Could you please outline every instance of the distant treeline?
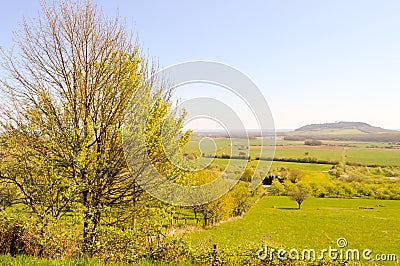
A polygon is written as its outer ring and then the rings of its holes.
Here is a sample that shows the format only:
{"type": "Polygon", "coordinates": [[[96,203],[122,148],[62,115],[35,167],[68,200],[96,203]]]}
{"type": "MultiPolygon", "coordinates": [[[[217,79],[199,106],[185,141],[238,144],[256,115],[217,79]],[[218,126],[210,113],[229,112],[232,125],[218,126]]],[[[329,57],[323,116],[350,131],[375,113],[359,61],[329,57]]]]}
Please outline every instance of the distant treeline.
{"type": "MultiPolygon", "coordinates": [[[[253,158],[248,156],[244,156],[236,155],[232,156],[224,154],[225,155],[208,155],[202,154],[202,157],[206,158],[227,159],[232,159],[245,160],[252,161],[250,160],[269,161],[279,161],[283,162],[304,163],[325,164],[333,165],[337,165],[341,162],[337,161],[323,160],[313,157],[297,158],[283,158],[261,157],[257,157],[253,158]]],[[[373,164],[363,164],[355,162],[347,162],[344,164],[351,166],[357,166],[378,167],[383,166],[385,165],[373,164]]]]}
{"type": "Polygon", "coordinates": [[[271,161],[294,162],[301,163],[306,163],[325,164],[336,165],[340,163],[339,161],[320,160],[320,159],[314,157],[296,158],[282,158],[262,157],[257,157],[253,158],[248,156],[232,156],[224,154],[225,155],[207,155],[203,154],[202,157],[208,158],[225,159],[233,159],[246,160],[250,161],[250,160],[271,161]]]}
{"type": "MultiPolygon", "coordinates": [[[[332,183],[303,183],[303,185],[313,197],[318,198],[364,198],[386,200],[400,200],[400,188],[399,184],[393,184],[387,183],[381,184],[358,182],[344,182],[336,181],[332,183]]],[[[277,178],[273,178],[267,194],[275,196],[287,196],[294,185],[290,180],[284,180],[283,182],[277,178]]],[[[268,183],[269,179],[265,179],[264,183],[268,183]]],[[[383,207],[380,205],[376,205],[376,207],[383,207]]]]}
{"type": "Polygon", "coordinates": [[[337,135],[333,134],[317,135],[284,135],[284,140],[294,140],[298,141],[313,140],[311,139],[318,140],[327,140],[350,141],[354,141],[377,142],[400,142],[400,132],[398,133],[389,133],[367,134],[343,134],[337,135]]]}
{"type": "Polygon", "coordinates": [[[254,159],[257,160],[276,161],[289,162],[306,163],[325,164],[336,165],[340,163],[339,161],[335,161],[323,160],[318,159],[314,157],[296,158],[260,158],[258,157],[254,159]]]}
{"type": "Polygon", "coordinates": [[[235,131],[227,133],[223,131],[209,131],[199,132],[193,131],[191,140],[193,140],[200,139],[204,137],[221,138],[225,138],[229,139],[233,138],[244,139],[250,139],[267,138],[271,138],[271,139],[276,137],[275,132],[267,132],[269,131],[259,132],[260,131],[249,132],[235,131]]]}

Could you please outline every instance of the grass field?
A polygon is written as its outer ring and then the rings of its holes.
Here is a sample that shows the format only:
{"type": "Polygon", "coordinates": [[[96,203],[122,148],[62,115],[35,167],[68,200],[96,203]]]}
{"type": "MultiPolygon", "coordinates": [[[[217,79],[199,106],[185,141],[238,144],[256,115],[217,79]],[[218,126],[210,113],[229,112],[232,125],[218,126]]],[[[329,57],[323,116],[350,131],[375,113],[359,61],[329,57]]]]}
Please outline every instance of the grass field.
{"type": "MultiPolygon", "coordinates": [[[[298,141],[283,141],[281,140],[277,142],[274,158],[287,159],[296,159],[313,158],[319,160],[334,162],[341,162],[356,163],[364,165],[400,166],[400,149],[395,149],[383,148],[391,145],[388,143],[361,142],[329,141],[325,145],[316,147],[304,145],[304,142],[298,141]]],[[[215,154],[219,156],[223,154],[237,156],[246,151],[248,145],[252,146],[248,154],[253,158],[262,157],[272,157],[272,150],[260,147],[261,140],[257,139],[252,139],[248,142],[244,139],[232,139],[232,140],[221,138],[213,141],[208,139],[201,141],[191,141],[185,147],[185,152],[202,152],[205,154],[215,154]]]]}
{"type": "MultiPolygon", "coordinates": [[[[348,248],[355,249],[371,249],[374,254],[396,254],[400,261],[400,201],[361,199],[319,199],[313,198],[305,201],[300,211],[296,209],[297,204],[286,197],[277,197],[267,196],[262,199],[240,219],[224,223],[215,227],[184,235],[194,246],[202,247],[217,244],[221,247],[229,248],[249,244],[260,244],[260,249],[263,244],[275,247],[296,248],[300,249],[309,248],[321,250],[330,246],[335,248],[337,239],[343,237],[348,241],[348,248]]],[[[328,141],[323,146],[313,147],[307,146],[301,141],[286,141],[278,140],[274,158],[294,158],[298,159],[311,158],[333,162],[354,163],[365,165],[400,166],[400,149],[390,148],[390,143],[342,141],[328,141]]],[[[331,182],[332,177],[327,173],[333,165],[325,164],[272,161],[272,168],[300,169],[305,174],[301,181],[318,183],[331,182]]],[[[217,155],[225,154],[237,155],[247,147],[244,140],[236,139],[231,143],[226,139],[216,139],[215,148],[217,155]]],[[[260,140],[251,140],[250,156],[254,159],[262,152],[263,147],[258,147],[260,140]]],[[[224,167],[229,162],[233,165],[240,165],[240,160],[215,159],[212,163],[224,167]]],[[[267,170],[270,162],[253,160],[248,165],[253,166],[257,165],[267,170]]],[[[192,147],[199,144],[191,143],[192,147]]],[[[385,265],[393,265],[392,262],[385,265]]]]}
{"type": "Polygon", "coordinates": [[[267,196],[262,199],[240,219],[225,223],[212,228],[186,234],[185,237],[194,245],[200,246],[217,244],[222,247],[229,247],[254,243],[271,245],[275,247],[296,248],[300,249],[309,248],[320,250],[331,246],[336,248],[336,239],[343,237],[348,240],[348,248],[371,249],[373,253],[396,254],[400,259],[400,234],[399,230],[400,218],[400,201],[385,201],[361,199],[309,199],[304,202],[301,210],[296,210],[297,204],[286,197],[277,197],[267,196]],[[361,207],[374,209],[359,209],[361,207]],[[383,207],[376,207],[379,203],[383,207]]]}
{"type": "Polygon", "coordinates": [[[346,151],[346,161],[368,165],[385,165],[400,166],[400,150],[396,149],[369,148],[348,148],[346,151]]]}
{"type": "Polygon", "coordinates": [[[303,146],[302,148],[282,148],[278,146],[276,149],[275,153],[275,157],[278,158],[312,158],[316,158],[320,160],[331,161],[341,161],[342,155],[342,150],[340,149],[333,149],[329,147],[327,147],[324,149],[316,149],[312,147],[303,146]]]}

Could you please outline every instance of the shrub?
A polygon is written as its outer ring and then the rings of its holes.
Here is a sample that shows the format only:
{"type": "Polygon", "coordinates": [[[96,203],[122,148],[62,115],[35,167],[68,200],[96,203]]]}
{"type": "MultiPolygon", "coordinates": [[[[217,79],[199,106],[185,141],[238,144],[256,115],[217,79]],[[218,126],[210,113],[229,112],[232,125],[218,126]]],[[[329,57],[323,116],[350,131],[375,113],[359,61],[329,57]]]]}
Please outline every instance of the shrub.
{"type": "Polygon", "coordinates": [[[322,145],[322,141],[318,140],[310,139],[312,140],[305,140],[304,145],[313,146],[320,146],[322,145]]]}
{"type": "Polygon", "coordinates": [[[189,254],[189,245],[180,238],[174,237],[167,237],[161,234],[147,235],[137,230],[129,229],[123,229],[115,227],[101,227],[97,232],[97,241],[94,250],[94,258],[107,262],[114,262],[137,263],[144,260],[163,262],[175,262],[182,261],[188,258],[189,254]]]}
{"type": "Polygon", "coordinates": [[[4,215],[0,215],[0,254],[8,254],[13,256],[20,255],[26,255],[46,257],[71,257],[79,254],[79,240],[74,237],[76,234],[66,231],[66,228],[62,226],[57,226],[52,223],[46,226],[41,225],[31,218],[31,220],[19,218],[8,217],[4,215]]]}

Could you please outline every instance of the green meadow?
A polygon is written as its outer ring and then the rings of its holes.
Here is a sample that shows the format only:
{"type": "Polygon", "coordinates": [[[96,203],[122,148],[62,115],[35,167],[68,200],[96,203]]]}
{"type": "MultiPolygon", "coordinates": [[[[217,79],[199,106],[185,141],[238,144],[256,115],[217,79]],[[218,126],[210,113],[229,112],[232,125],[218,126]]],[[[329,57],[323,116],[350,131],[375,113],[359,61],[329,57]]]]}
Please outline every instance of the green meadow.
{"type": "Polygon", "coordinates": [[[346,160],[348,162],[358,163],[366,165],[383,165],[400,166],[400,150],[398,149],[371,148],[347,148],[345,152],[346,160]]]}
{"type": "Polygon", "coordinates": [[[302,209],[298,211],[296,204],[287,197],[275,196],[265,196],[241,218],[207,229],[184,235],[194,245],[200,246],[217,244],[222,247],[243,246],[250,244],[268,245],[275,248],[284,247],[288,249],[295,248],[299,249],[310,248],[317,250],[321,250],[330,246],[335,247],[337,238],[345,238],[348,242],[348,248],[353,248],[363,250],[367,248],[372,250],[374,254],[383,253],[400,255],[400,236],[399,232],[400,216],[400,201],[359,199],[312,199],[305,201],[302,209]]]}
{"type": "MultiPolygon", "coordinates": [[[[321,146],[310,146],[304,145],[304,142],[298,141],[277,141],[274,157],[276,159],[304,159],[309,158],[336,163],[340,162],[349,163],[354,163],[364,165],[400,166],[400,149],[390,148],[389,143],[371,142],[341,142],[330,141],[321,146]]],[[[202,153],[206,155],[211,155],[215,154],[218,156],[227,155],[238,156],[245,153],[247,155],[254,159],[258,157],[271,157],[270,147],[265,148],[261,147],[261,140],[257,139],[246,140],[242,139],[231,139],[220,138],[212,141],[208,139],[191,141],[185,147],[185,153],[202,153]],[[249,154],[247,154],[247,145],[250,145],[249,154]]]]}
{"type": "MultiPolygon", "coordinates": [[[[343,238],[347,240],[349,249],[371,249],[374,254],[395,254],[399,262],[400,250],[400,200],[379,200],[373,197],[368,199],[356,197],[346,198],[315,198],[307,199],[302,205],[301,210],[297,210],[297,204],[286,196],[269,196],[267,187],[267,195],[257,202],[243,217],[208,228],[183,235],[194,247],[211,247],[215,244],[222,248],[242,247],[257,245],[261,248],[264,244],[274,248],[299,249],[311,248],[317,251],[331,247],[336,248],[336,239],[343,238]]],[[[291,141],[277,140],[274,159],[279,159],[272,162],[256,159],[265,147],[260,147],[261,140],[251,140],[248,167],[258,166],[266,172],[270,167],[276,171],[295,169],[300,170],[302,174],[300,181],[304,182],[336,185],[339,179],[331,170],[336,169],[338,162],[344,178],[348,175],[364,176],[365,181],[358,181],[360,185],[367,180],[374,183],[385,184],[390,188],[391,184],[397,184],[398,176],[397,172],[400,165],[400,150],[390,143],[376,142],[334,141],[326,141],[320,146],[306,146],[303,141],[291,141]],[[312,158],[313,162],[304,162],[308,158],[312,158]],[[315,161],[325,161],[325,163],[315,163],[315,161]]],[[[224,139],[216,139],[214,144],[217,157],[222,154],[235,156],[248,147],[244,140],[233,139],[231,143],[224,139]]],[[[243,159],[215,158],[211,164],[224,168],[228,163],[238,166],[243,159]]],[[[188,152],[193,152],[196,145],[194,140],[188,147],[188,152]]],[[[387,265],[397,265],[394,261],[383,263],[387,265]]],[[[381,261],[373,261],[373,264],[380,265],[381,261]]]]}

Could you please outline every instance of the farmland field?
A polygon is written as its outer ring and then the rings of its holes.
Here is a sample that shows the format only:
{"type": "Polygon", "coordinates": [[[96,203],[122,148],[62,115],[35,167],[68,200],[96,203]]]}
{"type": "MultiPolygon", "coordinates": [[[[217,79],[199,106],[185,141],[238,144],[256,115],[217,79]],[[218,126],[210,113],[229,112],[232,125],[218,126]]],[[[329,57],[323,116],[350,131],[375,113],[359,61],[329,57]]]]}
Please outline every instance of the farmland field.
{"type": "Polygon", "coordinates": [[[316,158],[320,160],[333,161],[340,161],[342,157],[342,149],[333,148],[329,147],[316,149],[315,147],[309,147],[305,146],[293,148],[288,148],[287,146],[281,147],[277,146],[275,156],[277,158],[308,158],[306,157],[316,158]]]}
{"type": "MultiPolygon", "coordinates": [[[[357,163],[363,165],[400,166],[400,149],[396,148],[391,148],[389,143],[360,142],[330,141],[324,142],[322,146],[310,146],[304,145],[304,142],[296,141],[277,141],[274,158],[279,159],[305,159],[309,158],[336,163],[341,162],[346,163],[357,163]]],[[[185,152],[200,152],[199,146],[203,154],[216,154],[218,157],[224,154],[228,155],[237,156],[242,152],[247,149],[247,141],[243,139],[233,139],[231,144],[229,139],[222,139],[210,140],[204,140],[200,142],[198,140],[189,142],[185,148],[185,152]]],[[[255,139],[249,140],[250,150],[249,155],[251,158],[264,157],[271,157],[271,153],[264,150],[270,150],[271,146],[260,147],[261,140],[255,139]]]]}
{"type": "Polygon", "coordinates": [[[346,161],[350,162],[363,164],[368,165],[389,165],[400,166],[400,150],[396,149],[369,148],[348,148],[346,151],[346,161]]]}

